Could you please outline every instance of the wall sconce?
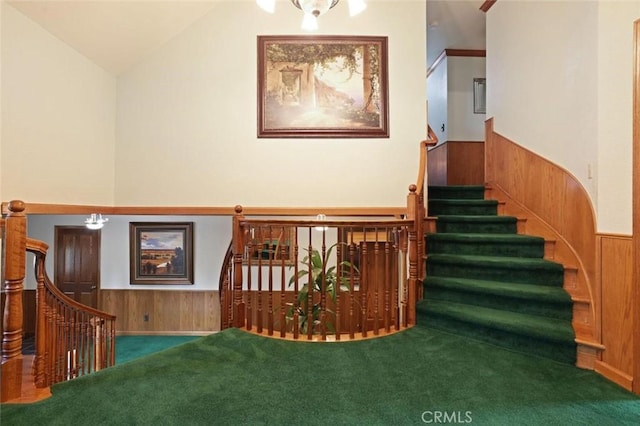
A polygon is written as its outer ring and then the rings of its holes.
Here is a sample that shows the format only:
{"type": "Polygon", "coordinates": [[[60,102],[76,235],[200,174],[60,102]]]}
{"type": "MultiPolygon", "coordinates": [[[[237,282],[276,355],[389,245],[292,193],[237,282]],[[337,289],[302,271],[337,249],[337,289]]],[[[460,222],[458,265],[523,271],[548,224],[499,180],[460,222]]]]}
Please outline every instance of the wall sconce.
{"type": "Polygon", "coordinates": [[[109,219],[107,218],[103,218],[102,214],[99,214],[93,213],[84,221],[85,225],[88,229],[95,230],[101,229],[104,225],[109,219]]]}

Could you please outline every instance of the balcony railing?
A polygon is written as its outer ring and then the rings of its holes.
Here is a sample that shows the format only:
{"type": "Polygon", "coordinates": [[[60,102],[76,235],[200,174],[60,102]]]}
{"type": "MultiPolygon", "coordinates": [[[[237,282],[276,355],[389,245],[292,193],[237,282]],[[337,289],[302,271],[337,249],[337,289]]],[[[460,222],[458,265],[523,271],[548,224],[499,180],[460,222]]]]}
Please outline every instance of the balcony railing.
{"type": "Polygon", "coordinates": [[[222,311],[222,328],[232,326],[271,336],[297,340],[339,340],[365,338],[393,332],[415,325],[415,294],[416,266],[411,267],[408,252],[410,235],[413,231],[413,220],[326,220],[245,218],[239,208],[234,220],[233,242],[229,249],[220,284],[222,311]]]}

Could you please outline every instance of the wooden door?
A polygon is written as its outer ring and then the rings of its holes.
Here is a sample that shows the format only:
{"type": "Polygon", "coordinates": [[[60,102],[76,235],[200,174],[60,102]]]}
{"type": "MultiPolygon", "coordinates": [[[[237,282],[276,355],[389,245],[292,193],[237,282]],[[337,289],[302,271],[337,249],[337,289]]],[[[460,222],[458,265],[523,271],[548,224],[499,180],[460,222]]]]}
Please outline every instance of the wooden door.
{"type": "Polygon", "coordinates": [[[55,278],[53,283],[68,296],[85,305],[97,308],[100,273],[99,267],[100,255],[100,230],[90,230],[84,227],[70,226],[55,226],[55,278]]]}

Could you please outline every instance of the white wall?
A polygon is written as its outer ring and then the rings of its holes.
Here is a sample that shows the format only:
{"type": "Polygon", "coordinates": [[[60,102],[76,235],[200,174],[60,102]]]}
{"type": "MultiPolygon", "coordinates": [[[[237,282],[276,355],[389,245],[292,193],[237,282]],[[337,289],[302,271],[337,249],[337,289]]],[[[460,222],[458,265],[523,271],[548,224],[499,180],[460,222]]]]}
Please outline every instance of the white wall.
{"type": "Polygon", "coordinates": [[[495,117],[494,126],[496,131],[566,169],[577,177],[587,190],[595,204],[597,200],[596,184],[587,177],[588,165],[597,165],[597,65],[597,3],[592,1],[554,2],[531,1],[513,2],[506,1],[495,5],[487,15],[487,117],[495,117]]]}
{"type": "Polygon", "coordinates": [[[448,95],[447,99],[448,119],[448,140],[455,141],[484,141],[484,128],[485,114],[474,114],[473,109],[474,96],[473,83],[474,78],[484,78],[486,74],[484,57],[465,57],[451,56],[447,58],[448,64],[447,71],[448,75],[447,79],[448,95]]]}
{"type": "Polygon", "coordinates": [[[448,131],[449,126],[448,123],[448,83],[447,79],[448,57],[445,57],[427,78],[427,89],[428,107],[429,123],[438,138],[440,143],[447,141],[448,131]],[[444,124],[444,131],[442,129],[444,124]]]}
{"type": "Polygon", "coordinates": [[[0,194],[3,200],[20,199],[31,202],[85,204],[112,204],[114,200],[114,165],[116,80],[108,73],[2,1],[1,35],[2,93],[2,125],[0,147],[0,194]]]}
{"type": "Polygon", "coordinates": [[[608,1],[599,3],[598,36],[598,142],[598,168],[594,172],[597,178],[598,192],[598,202],[597,209],[599,230],[605,232],[632,234],[632,153],[633,69],[633,22],[640,18],[640,0],[632,1],[608,1]]]}
{"type": "Polygon", "coordinates": [[[342,2],[320,19],[319,34],[378,35],[389,36],[389,101],[391,138],[384,139],[257,139],[257,35],[282,34],[300,34],[301,12],[288,4],[281,4],[275,16],[265,13],[252,2],[223,1],[199,21],[118,79],[118,98],[115,205],[129,205],[304,206],[405,206],[408,185],[414,182],[418,164],[419,142],[426,137],[425,79],[426,7],[423,1],[390,1],[370,2],[366,12],[349,19],[346,2],[342,2]]]}
{"type": "MultiPolygon", "coordinates": [[[[109,221],[101,231],[101,273],[100,280],[102,289],[118,289],[141,290],[151,289],[174,290],[218,290],[218,281],[225,253],[231,239],[232,225],[231,217],[219,216],[110,216],[109,221]],[[194,285],[131,285],[129,273],[129,222],[194,222],[194,285]]],[[[28,236],[49,243],[46,267],[51,279],[54,280],[54,245],[55,226],[81,226],[86,216],[30,215],[28,219],[28,236]]],[[[36,288],[32,265],[33,258],[29,256],[25,288],[36,288]]]]}
{"type": "Polygon", "coordinates": [[[631,164],[633,21],[640,18],[640,1],[581,1],[547,2],[541,1],[499,2],[487,13],[487,78],[488,84],[487,117],[495,117],[495,131],[565,168],[581,182],[592,199],[597,215],[599,231],[632,234],[631,164]]]}

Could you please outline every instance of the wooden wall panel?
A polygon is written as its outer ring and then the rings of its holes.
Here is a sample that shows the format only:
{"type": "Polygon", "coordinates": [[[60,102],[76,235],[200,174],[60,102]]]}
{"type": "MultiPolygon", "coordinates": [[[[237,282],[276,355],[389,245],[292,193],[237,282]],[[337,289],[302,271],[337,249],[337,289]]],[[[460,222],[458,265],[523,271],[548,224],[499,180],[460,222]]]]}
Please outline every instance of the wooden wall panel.
{"type": "Polygon", "coordinates": [[[569,172],[493,131],[493,118],[486,121],[485,163],[489,197],[505,202],[501,213],[527,218],[523,233],[538,235],[555,241],[554,256],[557,261],[576,271],[575,283],[566,288],[576,303],[588,305],[588,315],[582,315],[580,319],[573,318],[578,341],[595,350],[601,350],[600,290],[596,267],[596,227],[595,214],[590,198],[582,186],[569,172]]]}
{"type": "Polygon", "coordinates": [[[475,141],[448,141],[429,150],[427,158],[427,167],[428,185],[482,185],[485,181],[484,170],[485,166],[484,161],[484,143],[475,141]]]}
{"type": "Polygon", "coordinates": [[[116,333],[121,334],[206,334],[220,330],[220,314],[219,297],[217,291],[187,291],[151,290],[101,290],[100,309],[116,315],[116,333]],[[145,322],[145,315],[149,317],[145,322]]]}
{"type": "Polygon", "coordinates": [[[481,185],[485,183],[484,168],[484,142],[479,142],[447,141],[448,146],[447,179],[447,185],[481,185]]]}
{"type": "Polygon", "coordinates": [[[446,185],[447,175],[447,153],[448,145],[445,142],[429,150],[427,156],[427,179],[428,185],[446,185]]]}
{"type": "Polygon", "coordinates": [[[633,374],[633,315],[632,311],[633,299],[632,277],[633,265],[633,246],[631,237],[608,235],[598,236],[599,246],[599,260],[602,295],[602,342],[605,347],[601,362],[596,364],[596,370],[630,390],[633,374]]]}

